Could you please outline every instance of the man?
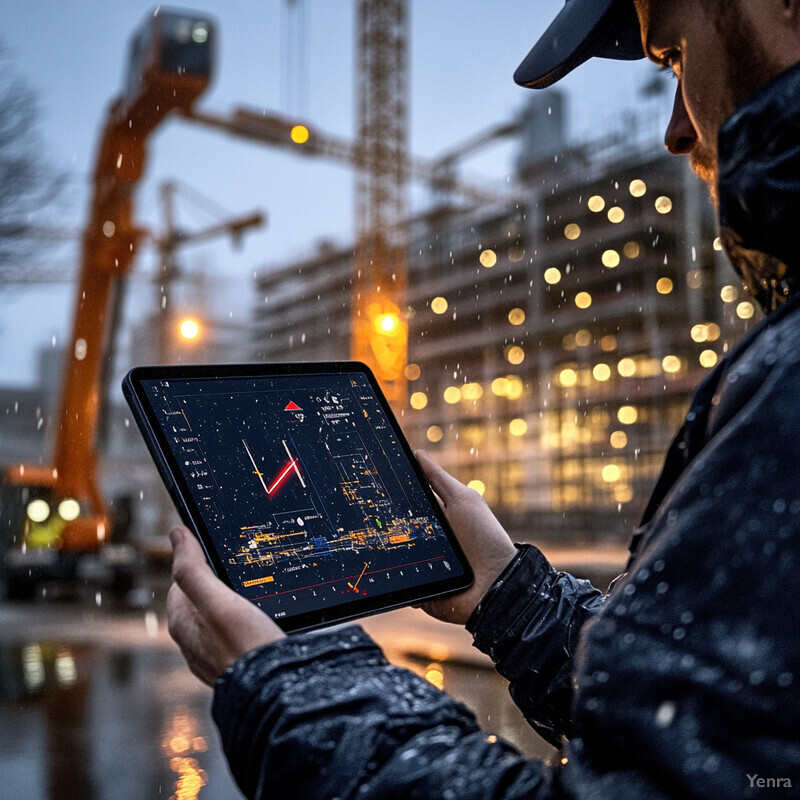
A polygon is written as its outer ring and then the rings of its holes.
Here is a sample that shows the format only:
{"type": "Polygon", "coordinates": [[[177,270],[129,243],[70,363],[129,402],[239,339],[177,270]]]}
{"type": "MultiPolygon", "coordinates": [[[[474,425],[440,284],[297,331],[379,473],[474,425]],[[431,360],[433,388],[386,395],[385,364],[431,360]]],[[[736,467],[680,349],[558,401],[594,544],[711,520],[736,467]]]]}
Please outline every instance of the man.
{"type": "Polygon", "coordinates": [[[768,313],[765,319],[703,382],[670,452],[634,542],[628,571],[606,596],[582,582],[554,571],[534,546],[514,546],[481,499],[420,453],[421,462],[476,571],[476,585],[466,593],[426,607],[435,616],[465,625],[510,682],[511,694],[533,726],[564,750],[554,766],[524,759],[509,746],[480,732],[468,711],[425,682],[386,663],[380,652],[358,627],[288,638],[259,611],[221,585],[203,564],[201,551],[185,528],[172,531],[175,582],[169,596],[170,629],[195,673],[215,688],[214,711],[232,771],[247,797],[340,798],[537,798],[714,798],[796,796],[800,785],[800,565],[800,292],[795,292],[800,246],[800,0],[570,0],[516,73],[518,83],[545,87],[592,56],[630,58],[645,54],[676,74],[676,98],[665,142],[673,153],[687,155],[716,198],[726,247],[747,285],[768,313]]]}

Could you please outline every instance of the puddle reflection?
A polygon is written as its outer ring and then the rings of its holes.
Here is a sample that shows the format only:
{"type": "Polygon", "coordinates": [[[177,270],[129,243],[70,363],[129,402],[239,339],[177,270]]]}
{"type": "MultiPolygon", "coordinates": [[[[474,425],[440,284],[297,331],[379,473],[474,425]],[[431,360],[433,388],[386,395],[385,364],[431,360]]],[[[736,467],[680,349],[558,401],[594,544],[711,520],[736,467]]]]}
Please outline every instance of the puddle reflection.
{"type": "Polygon", "coordinates": [[[11,800],[96,800],[152,800],[156,798],[219,800],[240,797],[219,748],[209,710],[210,692],[190,675],[178,653],[160,648],[110,649],[94,644],[73,645],[51,642],[0,644],[0,795],[11,800]]]}
{"type": "Polygon", "coordinates": [[[549,744],[535,733],[526,722],[508,694],[508,684],[501,676],[492,670],[456,661],[443,660],[439,663],[408,654],[391,659],[397,664],[407,667],[471,709],[482,729],[497,735],[514,745],[529,758],[550,759],[555,751],[549,744]]]}
{"type": "MultiPolygon", "coordinates": [[[[152,612],[137,616],[52,607],[0,606],[0,797],[15,800],[148,800],[159,798],[174,800],[230,800],[241,797],[229,772],[210,713],[211,691],[191,675],[176,648],[170,644],[164,625],[152,612]]],[[[505,681],[491,669],[454,658],[451,649],[430,636],[418,617],[404,616],[389,616],[371,623],[392,661],[408,667],[471,708],[483,729],[511,741],[528,756],[548,757],[553,750],[530,729],[510,699],[505,681]],[[422,641],[425,646],[407,648],[402,643],[422,641]]]]}

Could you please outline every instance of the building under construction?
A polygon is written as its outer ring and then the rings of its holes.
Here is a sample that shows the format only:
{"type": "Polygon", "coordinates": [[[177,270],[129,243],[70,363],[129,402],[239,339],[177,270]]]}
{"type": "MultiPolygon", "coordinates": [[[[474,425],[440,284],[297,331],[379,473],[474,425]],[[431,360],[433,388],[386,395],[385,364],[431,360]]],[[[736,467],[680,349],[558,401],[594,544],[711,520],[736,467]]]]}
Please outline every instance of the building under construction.
{"type": "MultiPolygon", "coordinates": [[[[751,323],[756,312],[718,248],[714,218],[704,187],[690,172],[685,160],[668,155],[655,137],[628,129],[625,134],[575,145],[567,141],[562,96],[549,91],[535,97],[520,119],[514,197],[468,208],[444,202],[409,222],[407,250],[408,392],[399,411],[403,427],[415,447],[426,447],[451,472],[480,491],[516,537],[556,540],[626,541],[647,499],[670,440],[681,423],[694,387],[751,323]]],[[[317,253],[297,262],[267,267],[257,282],[253,357],[259,360],[343,360],[350,351],[353,249],[321,246],[317,253]]]]}

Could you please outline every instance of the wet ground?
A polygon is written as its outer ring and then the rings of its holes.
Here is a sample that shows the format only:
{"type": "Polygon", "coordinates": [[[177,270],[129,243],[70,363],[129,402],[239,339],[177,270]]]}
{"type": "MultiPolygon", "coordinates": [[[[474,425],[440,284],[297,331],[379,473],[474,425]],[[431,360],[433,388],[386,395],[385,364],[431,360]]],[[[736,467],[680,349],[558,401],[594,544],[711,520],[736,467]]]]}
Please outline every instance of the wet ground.
{"type": "MultiPolygon", "coordinates": [[[[162,617],[154,611],[113,611],[76,604],[48,604],[0,605],[0,797],[9,800],[150,800],[161,798],[219,800],[240,797],[219,748],[210,713],[211,691],[191,676],[167,634],[162,617]]],[[[547,755],[550,749],[531,732],[511,702],[504,681],[494,672],[485,658],[471,647],[464,629],[439,624],[417,611],[407,609],[366,619],[364,625],[382,645],[391,659],[416,671],[471,707],[485,729],[515,742],[527,755],[547,755]]]]}

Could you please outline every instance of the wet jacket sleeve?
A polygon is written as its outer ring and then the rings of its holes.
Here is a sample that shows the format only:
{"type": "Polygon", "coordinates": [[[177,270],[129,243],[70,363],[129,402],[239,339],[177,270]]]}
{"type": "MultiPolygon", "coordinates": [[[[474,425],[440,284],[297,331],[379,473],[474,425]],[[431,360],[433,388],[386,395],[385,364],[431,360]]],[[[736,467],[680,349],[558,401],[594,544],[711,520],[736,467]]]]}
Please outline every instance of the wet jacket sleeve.
{"type": "Polygon", "coordinates": [[[605,596],[588,582],[556,571],[538,549],[530,545],[519,545],[520,553],[484,597],[467,623],[468,630],[474,635],[474,645],[491,657],[497,669],[509,682],[511,696],[528,721],[540,735],[554,745],[559,745],[562,737],[570,735],[573,659],[582,627],[602,606],[605,596]]]}
{"type": "Polygon", "coordinates": [[[488,798],[554,800],[564,797],[553,779],[557,774],[541,762],[526,761],[509,745],[480,731],[470,711],[410,671],[390,665],[374,642],[357,626],[337,631],[292,637],[248,654],[220,677],[215,688],[213,711],[230,768],[243,793],[249,798],[308,800],[388,800],[417,797],[427,800],[484,800],[488,798]]]}

